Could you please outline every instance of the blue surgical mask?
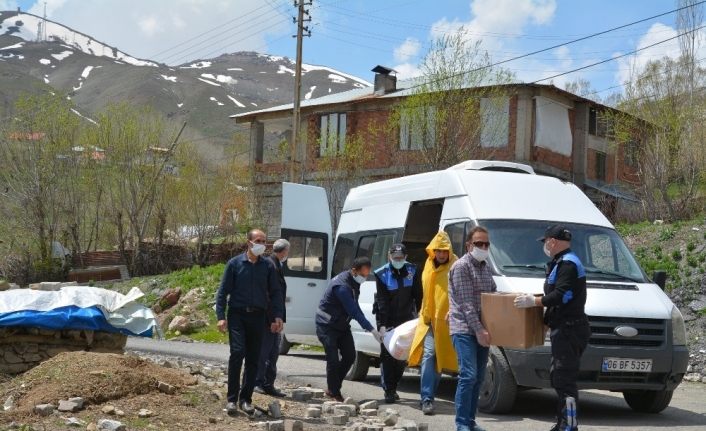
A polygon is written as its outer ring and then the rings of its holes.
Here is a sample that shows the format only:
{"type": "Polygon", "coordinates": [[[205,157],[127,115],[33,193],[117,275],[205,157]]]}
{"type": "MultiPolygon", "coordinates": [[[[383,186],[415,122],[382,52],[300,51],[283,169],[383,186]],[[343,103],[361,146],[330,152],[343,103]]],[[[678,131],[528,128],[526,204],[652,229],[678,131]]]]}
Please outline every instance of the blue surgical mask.
{"type": "Polygon", "coordinates": [[[366,279],[367,278],[361,275],[356,275],[352,277],[354,278],[354,280],[359,284],[365,283],[366,279]]]}
{"type": "Polygon", "coordinates": [[[402,261],[393,260],[392,259],[391,264],[394,268],[398,270],[402,269],[405,265],[406,261],[402,260],[402,261]]]}

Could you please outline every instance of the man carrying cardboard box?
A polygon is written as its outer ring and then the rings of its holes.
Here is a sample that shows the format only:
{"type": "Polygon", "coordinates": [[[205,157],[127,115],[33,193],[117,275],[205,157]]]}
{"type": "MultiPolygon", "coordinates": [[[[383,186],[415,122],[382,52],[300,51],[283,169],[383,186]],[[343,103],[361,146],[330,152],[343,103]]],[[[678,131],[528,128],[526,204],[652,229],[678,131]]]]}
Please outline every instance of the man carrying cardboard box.
{"type": "Polygon", "coordinates": [[[449,274],[449,323],[452,340],[458,359],[459,373],[455,398],[456,412],[456,431],[485,431],[475,422],[480,389],[484,376],[489,354],[490,335],[481,322],[481,292],[493,292],[497,290],[491,271],[486,261],[489,255],[490,242],[488,232],[484,227],[476,226],[470,230],[466,244],[468,253],[453,264],[449,274]]]}
{"type": "Polygon", "coordinates": [[[570,250],[571,232],[563,225],[554,225],[547,228],[543,237],[538,239],[544,243],[543,249],[546,255],[552,259],[548,266],[548,274],[544,284],[544,296],[535,296],[527,294],[520,295],[514,300],[515,307],[524,308],[539,306],[547,307],[544,320],[551,330],[551,344],[552,362],[550,370],[551,384],[558,394],[557,415],[557,423],[550,431],[578,431],[577,410],[578,394],[577,381],[581,356],[587,345],[591,332],[584,308],[586,300],[586,279],[585,270],[578,256],[570,250]]]}

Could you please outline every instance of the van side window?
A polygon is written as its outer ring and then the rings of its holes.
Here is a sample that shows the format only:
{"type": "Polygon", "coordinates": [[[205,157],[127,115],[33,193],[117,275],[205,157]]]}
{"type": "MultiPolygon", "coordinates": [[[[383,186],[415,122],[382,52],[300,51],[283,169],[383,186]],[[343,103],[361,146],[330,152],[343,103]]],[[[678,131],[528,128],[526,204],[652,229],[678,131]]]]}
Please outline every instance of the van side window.
{"type": "Polygon", "coordinates": [[[389,249],[394,242],[395,234],[391,233],[389,234],[383,234],[364,236],[360,239],[356,256],[366,256],[370,258],[372,262],[373,269],[378,268],[386,263],[389,249]]]}
{"type": "Polygon", "coordinates": [[[351,267],[355,252],[354,239],[343,235],[339,235],[336,244],[332,267],[332,277],[351,267]]]}
{"type": "Polygon", "coordinates": [[[290,246],[289,258],[286,262],[287,267],[290,271],[314,273],[320,273],[323,271],[324,253],[324,240],[321,238],[317,238],[301,236],[292,236],[289,238],[290,246]]]}
{"type": "Polygon", "coordinates": [[[459,222],[444,226],[444,231],[446,231],[450,237],[453,249],[455,255],[459,257],[463,256],[466,252],[465,241],[466,237],[466,233],[468,229],[469,222],[459,222]]]}

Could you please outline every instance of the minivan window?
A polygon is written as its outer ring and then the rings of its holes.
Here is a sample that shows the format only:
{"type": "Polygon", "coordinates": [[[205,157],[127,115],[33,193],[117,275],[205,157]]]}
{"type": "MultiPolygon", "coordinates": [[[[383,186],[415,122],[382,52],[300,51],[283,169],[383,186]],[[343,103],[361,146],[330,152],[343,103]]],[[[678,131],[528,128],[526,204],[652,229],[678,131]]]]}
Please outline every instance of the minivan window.
{"type": "Polygon", "coordinates": [[[332,266],[332,277],[346,270],[351,268],[355,252],[354,239],[340,234],[337,239],[334,255],[332,266]]]}
{"type": "Polygon", "coordinates": [[[319,273],[323,270],[324,250],[324,240],[321,238],[316,238],[300,236],[293,236],[289,238],[290,246],[289,256],[286,264],[289,270],[299,272],[319,273]]]}
{"type": "Polygon", "coordinates": [[[357,256],[366,256],[370,258],[374,269],[378,268],[386,263],[389,249],[394,242],[395,234],[391,233],[387,234],[370,235],[361,237],[356,255],[357,256]]]}
{"type": "Polygon", "coordinates": [[[459,222],[444,226],[444,231],[449,235],[452,245],[453,250],[455,255],[459,257],[463,256],[466,252],[465,242],[467,229],[470,222],[459,222]]]}
{"type": "MultiPolygon", "coordinates": [[[[497,269],[502,275],[525,277],[545,277],[545,264],[549,259],[543,254],[542,245],[537,239],[541,237],[547,227],[556,222],[519,220],[482,220],[478,223],[488,229],[491,243],[490,252],[492,261],[497,269]]],[[[572,250],[578,255],[584,265],[589,280],[646,282],[646,277],[622,239],[614,230],[604,227],[567,223],[563,223],[572,233],[573,237],[571,243],[572,250]]]]}

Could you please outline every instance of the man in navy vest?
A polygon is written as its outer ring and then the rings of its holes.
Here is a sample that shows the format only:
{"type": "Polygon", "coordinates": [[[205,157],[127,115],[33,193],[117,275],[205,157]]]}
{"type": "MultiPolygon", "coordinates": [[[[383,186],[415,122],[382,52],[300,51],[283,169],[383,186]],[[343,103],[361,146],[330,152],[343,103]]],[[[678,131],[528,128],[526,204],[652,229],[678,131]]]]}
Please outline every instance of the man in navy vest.
{"type": "MultiPolygon", "coordinates": [[[[392,245],[389,251],[389,262],[375,271],[377,290],[375,297],[374,311],[376,316],[376,322],[380,332],[384,335],[386,331],[415,318],[421,306],[422,296],[422,289],[417,269],[415,265],[406,261],[407,255],[405,246],[400,243],[392,245]]],[[[384,391],[385,403],[393,403],[400,398],[397,392],[397,386],[402,377],[407,365],[406,361],[400,361],[391,356],[385,347],[381,343],[381,385],[384,391]]]]}
{"type": "Polygon", "coordinates": [[[581,356],[586,347],[591,334],[590,327],[584,310],[586,299],[586,275],[585,270],[578,256],[570,249],[571,233],[567,228],[561,225],[554,225],[547,228],[543,237],[538,239],[544,243],[544,253],[552,259],[547,268],[547,276],[544,286],[544,296],[536,297],[526,294],[518,296],[515,300],[515,307],[526,308],[537,306],[547,307],[544,320],[551,330],[550,334],[552,361],[550,371],[551,384],[557,393],[558,399],[556,412],[557,422],[552,431],[578,431],[577,410],[578,395],[577,381],[581,356]]]}
{"type": "Polygon", "coordinates": [[[360,291],[360,286],[367,278],[371,271],[371,260],[366,257],[358,257],[353,262],[352,268],[339,274],[331,280],[321,299],[315,318],[317,335],[324,348],[327,364],[326,369],[328,389],[326,395],[340,402],[344,401],[341,391],[342,383],[355,359],[356,352],[349,322],[354,319],[367,331],[371,332],[377,342],[383,342],[380,334],[365,317],[358,303],[360,291]]]}
{"type": "Polygon", "coordinates": [[[284,301],[276,271],[271,262],[262,256],[266,247],[266,234],[260,230],[254,229],[247,233],[247,251],[233,258],[227,263],[216,297],[217,328],[223,332],[228,331],[230,350],[228,367],[227,414],[236,414],[237,406],[248,415],[254,414],[255,409],[252,405],[252,395],[257,374],[262,341],[268,323],[271,332],[280,333],[283,328],[283,320],[284,301]],[[240,377],[243,361],[245,361],[245,373],[241,390],[240,377]],[[268,307],[271,311],[270,317],[267,314],[268,307]]]}

